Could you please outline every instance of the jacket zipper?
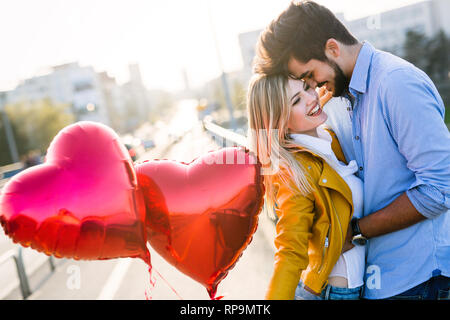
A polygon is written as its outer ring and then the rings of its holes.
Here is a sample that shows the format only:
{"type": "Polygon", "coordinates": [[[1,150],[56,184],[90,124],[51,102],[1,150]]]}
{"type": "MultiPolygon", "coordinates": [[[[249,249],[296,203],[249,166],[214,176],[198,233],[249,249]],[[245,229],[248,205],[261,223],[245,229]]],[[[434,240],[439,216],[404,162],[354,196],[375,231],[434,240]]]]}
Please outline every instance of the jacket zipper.
{"type": "Polygon", "coordinates": [[[323,247],[322,253],[321,266],[319,268],[318,272],[319,274],[322,270],[325,264],[324,262],[327,248],[328,248],[329,244],[329,237],[331,226],[331,224],[329,224],[328,230],[326,235],[323,247]]]}
{"type": "MultiPolygon", "coordinates": [[[[331,223],[330,222],[327,234],[325,240],[324,246],[322,252],[322,260],[321,265],[318,271],[320,274],[325,264],[324,260],[325,258],[326,251],[329,246],[329,236],[331,227],[331,223]]],[[[340,231],[341,243],[342,241],[342,228],[340,220],[333,202],[331,202],[337,219],[340,231]]]]}
{"type": "Polygon", "coordinates": [[[341,223],[339,217],[338,213],[337,215],[337,210],[336,210],[333,202],[332,201],[332,205],[337,218],[340,231],[341,242],[343,243],[342,238],[343,236],[341,223]]]}

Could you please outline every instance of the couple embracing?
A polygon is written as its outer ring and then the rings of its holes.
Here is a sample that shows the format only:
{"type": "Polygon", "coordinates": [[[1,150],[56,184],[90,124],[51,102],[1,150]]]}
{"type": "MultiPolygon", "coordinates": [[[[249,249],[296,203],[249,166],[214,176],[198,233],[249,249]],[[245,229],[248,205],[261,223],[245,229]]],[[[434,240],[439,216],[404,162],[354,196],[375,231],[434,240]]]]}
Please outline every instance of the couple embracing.
{"type": "Polygon", "coordinates": [[[249,84],[247,103],[250,132],[255,132],[252,140],[255,153],[273,168],[271,174],[264,174],[267,204],[277,215],[274,270],[266,295],[266,299],[449,299],[450,273],[450,134],[444,122],[444,104],[435,86],[426,74],[411,64],[389,53],[377,50],[370,43],[358,41],[333,14],[330,10],[312,1],[292,2],[260,35],[254,66],[255,74],[249,84]],[[348,108],[338,108],[339,103],[346,103],[348,108]]]}

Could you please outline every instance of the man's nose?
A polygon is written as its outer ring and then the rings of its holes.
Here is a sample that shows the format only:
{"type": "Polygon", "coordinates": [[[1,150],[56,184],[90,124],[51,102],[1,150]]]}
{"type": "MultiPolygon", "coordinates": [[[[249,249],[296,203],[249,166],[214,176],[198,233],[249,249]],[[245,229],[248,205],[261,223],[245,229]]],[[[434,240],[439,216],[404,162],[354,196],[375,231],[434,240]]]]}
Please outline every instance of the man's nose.
{"type": "Polygon", "coordinates": [[[314,80],[309,78],[304,80],[308,85],[310,87],[314,89],[316,89],[317,85],[317,82],[314,80]]]}

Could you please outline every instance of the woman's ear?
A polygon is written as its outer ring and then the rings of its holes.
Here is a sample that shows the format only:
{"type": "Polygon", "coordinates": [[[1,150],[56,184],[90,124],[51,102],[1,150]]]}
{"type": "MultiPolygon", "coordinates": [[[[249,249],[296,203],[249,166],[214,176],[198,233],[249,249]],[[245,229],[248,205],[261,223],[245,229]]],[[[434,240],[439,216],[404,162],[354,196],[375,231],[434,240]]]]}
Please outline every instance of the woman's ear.
{"type": "Polygon", "coordinates": [[[325,45],[325,55],[329,58],[333,58],[333,60],[334,60],[340,57],[341,49],[340,45],[341,45],[338,41],[332,38],[328,39],[325,45]]]}

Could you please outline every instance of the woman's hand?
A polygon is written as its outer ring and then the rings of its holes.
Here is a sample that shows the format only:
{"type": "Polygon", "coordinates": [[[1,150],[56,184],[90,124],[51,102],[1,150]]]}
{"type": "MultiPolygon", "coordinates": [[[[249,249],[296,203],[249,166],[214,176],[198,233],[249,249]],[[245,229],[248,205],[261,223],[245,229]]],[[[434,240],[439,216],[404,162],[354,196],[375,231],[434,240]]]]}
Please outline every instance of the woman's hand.
{"type": "Polygon", "coordinates": [[[320,296],[320,293],[317,293],[310,288],[308,286],[304,285],[304,289],[314,295],[319,296],[320,296]]]}
{"type": "Polygon", "coordinates": [[[321,107],[322,107],[333,97],[332,92],[325,90],[327,89],[323,86],[321,87],[320,87],[318,91],[320,103],[321,107]]]}

